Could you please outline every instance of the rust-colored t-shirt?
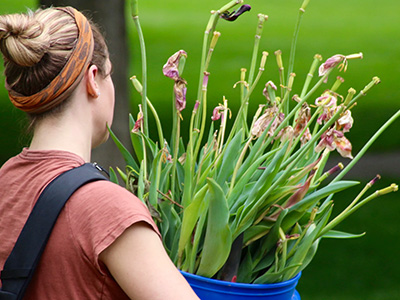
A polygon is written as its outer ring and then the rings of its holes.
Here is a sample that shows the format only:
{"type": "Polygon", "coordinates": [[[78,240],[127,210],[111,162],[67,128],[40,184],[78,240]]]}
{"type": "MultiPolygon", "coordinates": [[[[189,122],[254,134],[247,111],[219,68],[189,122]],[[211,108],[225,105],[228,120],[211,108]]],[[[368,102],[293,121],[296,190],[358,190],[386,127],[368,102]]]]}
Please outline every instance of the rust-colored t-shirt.
{"type": "MultiPolygon", "coordinates": [[[[134,223],[143,221],[149,224],[158,233],[157,229],[145,205],[136,197],[124,188],[107,181],[96,181],[85,185],[73,194],[66,204],[57,221],[46,247],[33,279],[30,284],[25,299],[55,300],[92,299],[129,299],[111,276],[106,267],[99,259],[99,254],[116,240],[124,231],[134,223]]],[[[72,153],[64,151],[35,151],[24,149],[22,153],[6,162],[0,170],[0,268],[2,269],[7,258],[25,222],[41,192],[50,181],[63,172],[83,164],[84,160],[80,157],[72,153]]]]}

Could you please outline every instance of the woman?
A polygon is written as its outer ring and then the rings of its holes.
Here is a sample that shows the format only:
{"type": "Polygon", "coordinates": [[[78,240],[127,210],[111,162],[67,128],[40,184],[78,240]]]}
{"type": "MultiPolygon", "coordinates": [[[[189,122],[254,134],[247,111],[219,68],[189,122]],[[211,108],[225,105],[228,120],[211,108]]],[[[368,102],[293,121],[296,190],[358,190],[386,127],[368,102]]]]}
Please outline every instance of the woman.
{"type": "MultiPolygon", "coordinates": [[[[49,182],[63,172],[90,161],[92,149],[108,139],[107,124],[111,126],[114,106],[114,86],[110,75],[111,66],[106,45],[98,29],[79,12],[71,7],[46,9],[28,13],[0,16],[0,47],[5,63],[6,86],[11,101],[18,108],[29,114],[33,136],[30,146],[4,164],[0,170],[0,239],[0,268],[4,264],[39,194],[49,182]]],[[[26,299],[198,299],[187,283],[165,253],[158,231],[146,207],[132,194],[112,182],[98,181],[86,185],[73,194],[60,214],[34,276],[27,290],[26,299]]]]}

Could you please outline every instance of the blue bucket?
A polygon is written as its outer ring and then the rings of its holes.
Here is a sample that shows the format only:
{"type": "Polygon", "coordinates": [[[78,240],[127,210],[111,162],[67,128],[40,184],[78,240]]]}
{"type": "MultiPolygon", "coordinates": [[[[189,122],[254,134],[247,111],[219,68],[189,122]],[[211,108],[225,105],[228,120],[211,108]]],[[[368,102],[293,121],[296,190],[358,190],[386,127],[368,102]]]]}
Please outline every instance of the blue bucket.
{"type": "Polygon", "coordinates": [[[301,273],[289,280],[284,282],[269,284],[257,284],[235,283],[211,279],[188,273],[181,271],[181,272],[197,295],[202,300],[243,300],[247,299],[262,300],[300,300],[300,295],[295,289],[296,286],[301,275],[301,273]]]}

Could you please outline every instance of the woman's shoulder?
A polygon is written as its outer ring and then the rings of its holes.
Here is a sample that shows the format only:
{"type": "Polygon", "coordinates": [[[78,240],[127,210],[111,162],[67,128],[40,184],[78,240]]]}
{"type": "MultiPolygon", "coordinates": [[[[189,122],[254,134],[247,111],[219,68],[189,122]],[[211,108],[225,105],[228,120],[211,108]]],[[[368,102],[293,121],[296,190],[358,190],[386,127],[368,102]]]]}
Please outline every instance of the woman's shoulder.
{"type": "Polygon", "coordinates": [[[121,210],[128,209],[129,211],[133,209],[141,211],[143,210],[148,211],[143,202],[131,192],[121,186],[107,180],[100,180],[88,183],[83,186],[74,193],[71,198],[71,202],[80,206],[94,206],[98,209],[114,209],[121,210]]]}
{"type": "Polygon", "coordinates": [[[85,249],[93,249],[97,256],[129,227],[134,224],[140,222],[146,222],[158,234],[160,234],[153,220],[149,211],[142,201],[137,198],[133,193],[122,187],[109,181],[104,180],[100,180],[86,184],[75,192],[71,197],[66,204],[65,211],[69,226],[74,235],[85,249]]]}

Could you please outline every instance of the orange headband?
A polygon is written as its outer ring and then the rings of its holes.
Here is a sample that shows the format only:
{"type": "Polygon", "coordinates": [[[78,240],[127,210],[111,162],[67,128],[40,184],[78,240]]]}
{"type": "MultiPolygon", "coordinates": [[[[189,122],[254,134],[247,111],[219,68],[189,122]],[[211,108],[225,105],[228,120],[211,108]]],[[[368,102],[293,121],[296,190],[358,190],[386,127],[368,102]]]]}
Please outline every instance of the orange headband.
{"type": "Polygon", "coordinates": [[[80,81],[84,74],[87,67],[91,61],[94,45],[93,36],[90,24],[84,15],[72,7],[67,7],[65,8],[56,8],[71,15],[75,20],[78,30],[78,35],[76,44],[67,62],[59,74],[51,81],[49,85],[37,93],[29,96],[25,96],[18,93],[9,88],[6,84],[11,102],[18,108],[29,113],[42,113],[58,105],[70,95],[70,93],[80,81]]]}

